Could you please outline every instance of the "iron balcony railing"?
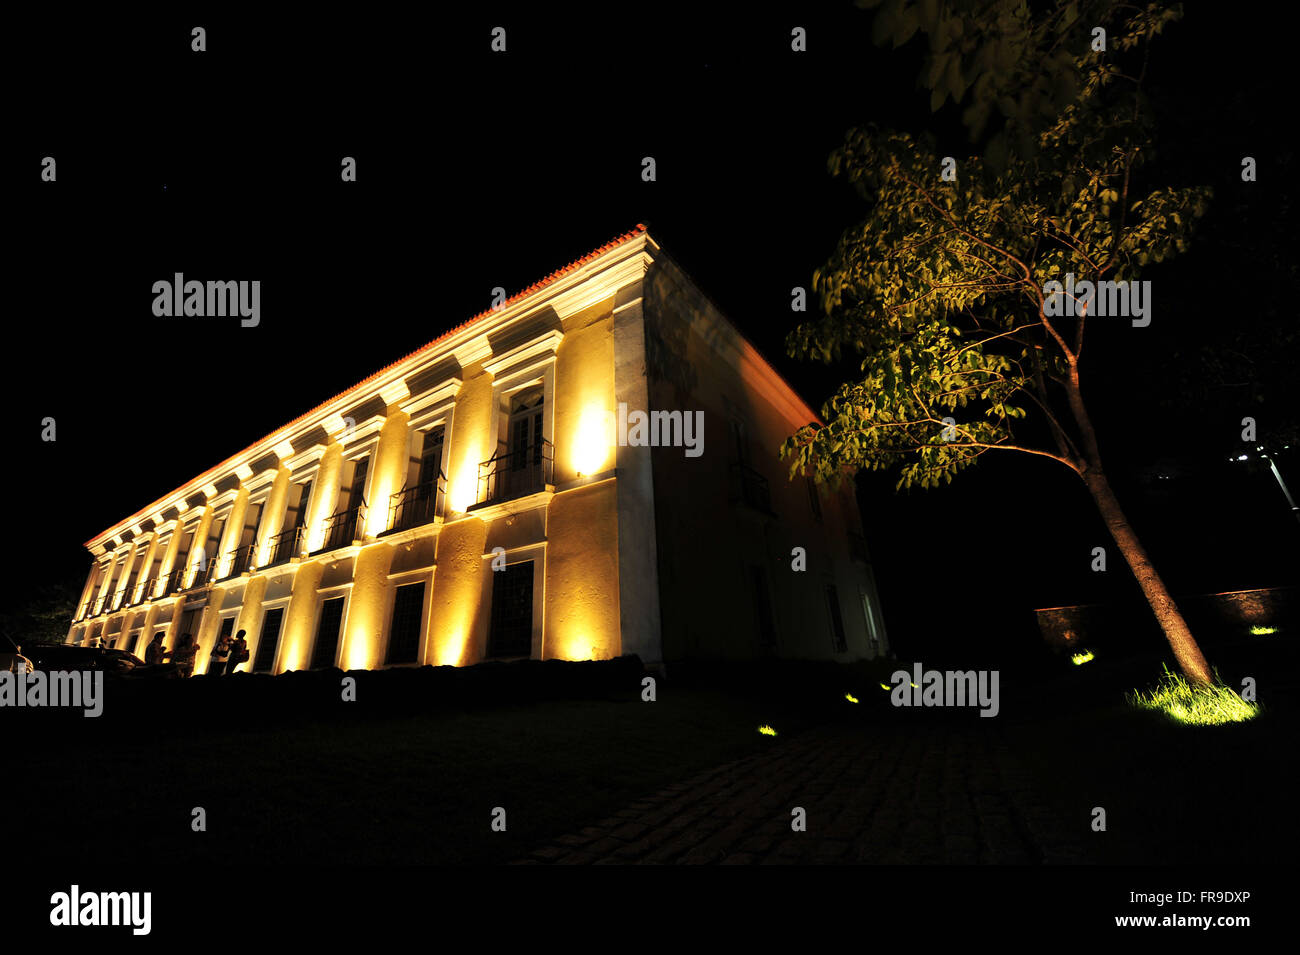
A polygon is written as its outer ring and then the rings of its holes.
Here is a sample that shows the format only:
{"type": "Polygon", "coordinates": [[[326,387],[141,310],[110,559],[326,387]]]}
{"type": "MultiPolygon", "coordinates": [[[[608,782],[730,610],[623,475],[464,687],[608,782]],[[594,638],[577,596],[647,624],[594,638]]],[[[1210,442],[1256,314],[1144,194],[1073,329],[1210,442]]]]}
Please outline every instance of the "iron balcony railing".
{"type": "Polygon", "coordinates": [[[504,444],[493,457],[479,465],[478,489],[476,506],[514,499],[544,490],[553,480],[553,447],[550,441],[544,441],[513,452],[503,453],[504,444]]]}
{"type": "Polygon", "coordinates": [[[164,590],[164,595],[175,593],[184,589],[184,579],[187,574],[188,568],[183,566],[174,569],[167,575],[164,590]]]}
{"type": "Polygon", "coordinates": [[[742,502],[755,509],[771,513],[771,506],[769,485],[765,477],[749,466],[736,462],[731,465],[731,500],[742,502]]]}
{"type": "Polygon", "coordinates": [[[252,569],[256,545],[250,543],[227,553],[230,562],[225,578],[231,578],[239,576],[252,569]]]}
{"type": "Polygon", "coordinates": [[[274,536],[270,540],[270,557],[267,566],[271,566],[288,561],[291,557],[298,556],[301,550],[304,528],[299,526],[274,536]]]}
{"type": "Polygon", "coordinates": [[[145,602],[154,598],[157,585],[159,579],[157,574],[146,579],[141,586],[141,602],[145,602]]]}
{"type": "Polygon", "coordinates": [[[404,489],[390,496],[388,531],[403,530],[429,523],[443,514],[446,484],[445,476],[440,472],[436,480],[404,489]]]}
{"type": "Polygon", "coordinates": [[[336,513],[324,521],[324,543],[315,553],[321,553],[350,545],[361,536],[366,505],[362,503],[336,513]]]}

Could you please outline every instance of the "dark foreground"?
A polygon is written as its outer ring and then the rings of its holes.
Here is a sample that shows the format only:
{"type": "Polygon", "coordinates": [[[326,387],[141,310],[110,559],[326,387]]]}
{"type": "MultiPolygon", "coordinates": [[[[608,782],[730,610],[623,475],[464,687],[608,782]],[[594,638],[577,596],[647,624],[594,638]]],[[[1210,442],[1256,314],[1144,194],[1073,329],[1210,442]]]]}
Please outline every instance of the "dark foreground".
{"type": "Polygon", "coordinates": [[[790,667],[762,670],[676,670],[658,682],[656,702],[643,702],[639,663],[535,664],[357,674],[357,702],[343,702],[339,671],[164,683],[110,683],[103,717],[89,720],[66,712],[8,710],[2,713],[9,755],[0,803],[12,851],[38,853],[42,861],[94,864],[659,863],[1252,864],[1293,860],[1299,832],[1289,797],[1298,701],[1295,642],[1285,633],[1216,646],[1213,657],[1226,681],[1254,675],[1267,712],[1247,724],[1205,728],[1181,726],[1125,706],[1122,693],[1159,676],[1155,657],[1079,666],[1048,660],[1002,671],[1000,716],[980,719],[974,711],[894,709],[880,683],[894,667],[790,667]],[[1105,809],[1106,831],[1092,828],[1096,808],[1105,809]],[[806,831],[791,829],[797,808],[806,816],[806,831]]]}

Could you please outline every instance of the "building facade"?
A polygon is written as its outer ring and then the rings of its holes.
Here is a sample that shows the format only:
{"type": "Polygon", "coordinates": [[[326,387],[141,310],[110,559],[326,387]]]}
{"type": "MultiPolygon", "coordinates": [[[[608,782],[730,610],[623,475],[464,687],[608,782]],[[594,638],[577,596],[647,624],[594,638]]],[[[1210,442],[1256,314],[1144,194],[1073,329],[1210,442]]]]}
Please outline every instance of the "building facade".
{"type": "Polygon", "coordinates": [[[139,655],[158,630],[170,649],[188,632],[200,643],[195,673],[202,673],[220,636],[246,630],[250,655],[242,670],[271,673],[335,666],[347,669],[410,665],[467,665],[490,659],[603,659],[634,652],[650,665],[668,659],[778,657],[853,660],[884,653],[887,643],[855,499],[789,476],[775,452],[786,436],[817,417],[640,226],[355,385],[85,543],[94,560],[67,641],[125,648],[139,655]]]}

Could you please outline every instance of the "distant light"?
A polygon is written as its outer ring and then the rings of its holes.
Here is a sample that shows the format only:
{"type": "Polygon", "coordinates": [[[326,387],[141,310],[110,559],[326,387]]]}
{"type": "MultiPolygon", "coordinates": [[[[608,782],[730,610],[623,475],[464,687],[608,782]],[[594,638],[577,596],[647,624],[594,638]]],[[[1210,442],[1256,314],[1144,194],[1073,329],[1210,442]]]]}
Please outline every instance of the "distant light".
{"type": "Polygon", "coordinates": [[[1095,657],[1094,653],[1090,650],[1086,650],[1083,652],[1072,654],[1072,661],[1074,665],[1080,665],[1092,661],[1095,657]]]}
{"type": "Polygon", "coordinates": [[[1269,635],[1277,632],[1278,628],[1274,627],[1258,626],[1252,626],[1250,632],[1254,635],[1269,635]]]}
{"type": "Polygon", "coordinates": [[[1248,460],[1248,455],[1243,454],[1234,459],[1238,461],[1243,461],[1248,460]]]}
{"type": "Polygon", "coordinates": [[[758,733],[769,736],[773,736],[777,735],[776,731],[769,725],[763,725],[758,728],[758,733]]]}
{"type": "Polygon", "coordinates": [[[846,693],[844,698],[848,701],[852,703],[857,703],[860,701],[850,693],[846,693]]]}

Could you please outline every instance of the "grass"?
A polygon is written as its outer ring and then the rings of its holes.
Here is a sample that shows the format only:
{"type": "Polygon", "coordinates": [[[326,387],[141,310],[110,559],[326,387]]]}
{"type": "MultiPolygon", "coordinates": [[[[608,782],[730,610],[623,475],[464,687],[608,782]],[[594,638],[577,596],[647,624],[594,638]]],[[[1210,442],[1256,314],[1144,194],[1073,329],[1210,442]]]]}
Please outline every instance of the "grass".
{"type": "Polygon", "coordinates": [[[1181,675],[1170,672],[1166,667],[1160,683],[1150,691],[1136,691],[1127,697],[1131,705],[1161,712],[1178,723],[1203,726],[1242,722],[1253,718],[1260,712],[1257,704],[1244,700],[1231,689],[1218,683],[1208,685],[1191,683],[1181,675]]]}

